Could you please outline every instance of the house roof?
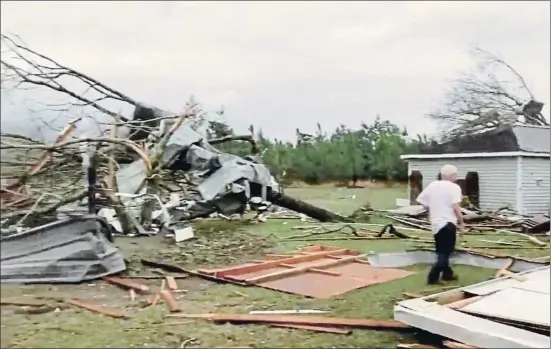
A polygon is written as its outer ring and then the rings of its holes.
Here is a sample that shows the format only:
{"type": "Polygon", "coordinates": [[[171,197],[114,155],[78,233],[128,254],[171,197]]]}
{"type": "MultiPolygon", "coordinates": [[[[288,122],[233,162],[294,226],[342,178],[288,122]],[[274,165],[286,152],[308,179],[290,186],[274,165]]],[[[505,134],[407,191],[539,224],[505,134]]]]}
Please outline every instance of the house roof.
{"type": "Polygon", "coordinates": [[[549,157],[551,146],[551,127],[524,125],[506,125],[489,131],[456,138],[454,140],[438,144],[432,144],[424,149],[418,154],[409,154],[402,156],[403,159],[414,158],[441,158],[464,157],[486,157],[509,156],[520,156],[524,155],[549,157]]]}

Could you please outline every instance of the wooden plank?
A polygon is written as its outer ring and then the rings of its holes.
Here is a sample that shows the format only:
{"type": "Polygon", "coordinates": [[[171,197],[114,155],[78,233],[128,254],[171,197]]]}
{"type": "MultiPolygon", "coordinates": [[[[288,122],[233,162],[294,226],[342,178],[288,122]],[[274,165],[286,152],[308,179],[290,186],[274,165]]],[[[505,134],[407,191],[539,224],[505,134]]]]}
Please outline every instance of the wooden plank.
{"type": "Polygon", "coordinates": [[[465,292],[461,291],[456,291],[458,292],[451,292],[443,294],[439,296],[438,296],[436,300],[439,305],[444,305],[459,301],[465,299],[465,292]]]}
{"type": "Polygon", "coordinates": [[[321,262],[317,264],[300,267],[259,276],[251,278],[246,280],[247,283],[257,284],[271,281],[307,272],[311,269],[321,269],[348,263],[354,263],[357,259],[361,257],[361,256],[355,256],[343,258],[338,260],[328,261],[321,262]]]}
{"type": "Polygon", "coordinates": [[[262,315],[240,314],[222,314],[214,313],[212,314],[169,314],[168,317],[203,319],[218,322],[252,323],[284,324],[322,326],[343,327],[373,329],[390,329],[394,330],[407,329],[411,329],[411,327],[395,320],[385,320],[346,318],[315,316],[279,315],[262,315]]]}
{"type": "Polygon", "coordinates": [[[177,312],[181,311],[180,305],[179,305],[173,297],[170,291],[168,290],[163,290],[159,292],[161,296],[165,301],[166,302],[170,312],[177,312]]]}
{"type": "Polygon", "coordinates": [[[500,270],[496,273],[496,277],[500,277],[505,276],[509,277],[515,280],[520,281],[522,282],[527,280],[527,278],[525,276],[521,275],[519,275],[508,270],[500,270]]]}
{"type": "Polygon", "coordinates": [[[510,258],[503,267],[498,270],[495,275],[495,278],[501,277],[502,274],[503,276],[504,271],[508,270],[513,264],[514,263],[514,259],[512,258],[510,258]]]}
{"type": "Polygon", "coordinates": [[[342,276],[342,273],[334,272],[326,270],[313,268],[308,270],[310,272],[317,273],[325,275],[334,276],[339,277],[337,276],[342,276]]]}
{"type": "Polygon", "coordinates": [[[275,260],[279,260],[288,258],[293,256],[288,255],[276,254],[266,254],[265,257],[265,259],[270,261],[275,260]]]}
{"type": "Polygon", "coordinates": [[[352,254],[351,250],[344,249],[339,250],[325,251],[306,255],[296,256],[288,258],[265,262],[254,265],[238,266],[230,267],[225,269],[213,271],[205,270],[199,270],[200,273],[213,274],[217,277],[223,278],[229,276],[233,276],[251,273],[278,267],[281,264],[295,264],[312,261],[326,257],[327,255],[336,254],[352,254]]]}
{"type": "Polygon", "coordinates": [[[65,302],[72,305],[97,313],[116,318],[122,318],[126,317],[123,311],[117,309],[105,307],[98,305],[86,302],[76,299],[66,299],[65,302]]]}
{"type": "Polygon", "coordinates": [[[120,278],[121,277],[107,276],[109,277],[104,277],[103,280],[107,282],[115,285],[124,287],[138,291],[145,292],[149,291],[149,287],[145,285],[140,284],[132,280],[120,278]]]}
{"type": "Polygon", "coordinates": [[[422,298],[423,296],[422,294],[410,292],[404,292],[402,293],[405,298],[409,299],[422,298]]]}
{"type": "Polygon", "coordinates": [[[483,299],[483,296],[475,296],[473,297],[467,298],[453,302],[446,304],[446,306],[452,309],[460,309],[470,304],[480,300],[483,299]]]}
{"type": "Polygon", "coordinates": [[[440,348],[432,345],[413,343],[411,344],[397,344],[396,348],[399,349],[438,349],[440,348]]]}
{"type": "Polygon", "coordinates": [[[0,301],[0,305],[8,305],[19,306],[40,307],[46,306],[49,304],[35,299],[1,299],[0,301]]]}
{"type": "Polygon", "coordinates": [[[172,276],[166,276],[165,278],[167,286],[170,290],[178,290],[179,287],[178,286],[176,279],[172,276]]]}
{"type": "Polygon", "coordinates": [[[443,342],[443,345],[448,348],[467,349],[476,349],[480,347],[473,346],[466,344],[458,342],[450,341],[451,340],[447,340],[443,342]]]}
{"type": "Polygon", "coordinates": [[[304,325],[280,324],[268,324],[269,326],[276,327],[296,329],[300,329],[312,331],[317,332],[347,335],[351,333],[351,330],[331,327],[318,326],[304,325]]]}

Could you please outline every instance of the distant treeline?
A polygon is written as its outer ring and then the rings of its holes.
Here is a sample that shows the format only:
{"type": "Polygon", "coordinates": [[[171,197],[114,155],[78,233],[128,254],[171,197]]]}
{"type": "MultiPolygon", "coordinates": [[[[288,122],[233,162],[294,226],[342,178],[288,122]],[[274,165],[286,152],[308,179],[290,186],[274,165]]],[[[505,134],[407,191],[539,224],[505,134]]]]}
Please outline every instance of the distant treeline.
{"type": "MultiPolygon", "coordinates": [[[[301,181],[312,184],[317,184],[328,181],[350,181],[371,179],[375,180],[396,181],[402,181],[407,180],[407,164],[399,157],[404,154],[417,152],[430,143],[426,136],[408,137],[407,131],[390,122],[377,117],[371,124],[362,123],[359,129],[353,130],[342,125],[330,134],[323,133],[319,124],[316,134],[311,135],[302,133],[296,129],[297,139],[295,144],[265,137],[261,131],[255,131],[252,125],[249,130],[255,134],[261,149],[263,161],[279,180],[290,181],[301,181]]],[[[227,123],[215,121],[207,121],[208,125],[207,131],[209,138],[215,138],[233,135],[234,131],[227,123]]],[[[216,145],[220,150],[242,156],[250,153],[250,145],[244,142],[233,142],[216,145]]]]}

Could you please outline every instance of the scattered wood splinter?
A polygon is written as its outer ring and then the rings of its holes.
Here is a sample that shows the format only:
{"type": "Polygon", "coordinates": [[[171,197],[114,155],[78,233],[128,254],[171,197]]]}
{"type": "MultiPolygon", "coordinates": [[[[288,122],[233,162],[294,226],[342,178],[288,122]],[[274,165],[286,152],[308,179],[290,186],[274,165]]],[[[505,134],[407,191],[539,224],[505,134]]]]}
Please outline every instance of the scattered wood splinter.
{"type": "Polygon", "coordinates": [[[67,299],[66,302],[67,303],[75,306],[81,308],[97,313],[116,318],[125,318],[126,316],[123,311],[118,309],[105,307],[98,305],[86,302],[76,299],[67,299]]]}
{"type": "Polygon", "coordinates": [[[149,291],[149,287],[145,285],[136,282],[132,280],[120,278],[121,277],[107,276],[109,277],[104,277],[103,280],[107,282],[115,285],[124,287],[129,289],[133,289],[136,291],[143,292],[147,292],[149,291]]]}
{"type": "Polygon", "coordinates": [[[178,290],[179,288],[176,279],[172,276],[166,276],[165,278],[168,289],[173,290],[178,290]]]}
{"type": "Polygon", "coordinates": [[[160,294],[167,304],[170,312],[177,312],[181,311],[180,305],[177,302],[174,298],[169,290],[163,290],[159,292],[161,293],[160,294]]]}

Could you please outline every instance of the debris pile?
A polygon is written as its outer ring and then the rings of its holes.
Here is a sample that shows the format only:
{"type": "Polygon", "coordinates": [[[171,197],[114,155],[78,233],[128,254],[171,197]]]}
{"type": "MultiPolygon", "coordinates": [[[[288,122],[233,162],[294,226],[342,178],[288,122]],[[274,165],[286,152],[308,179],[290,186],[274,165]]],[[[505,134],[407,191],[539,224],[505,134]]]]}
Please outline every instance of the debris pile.
{"type": "MultiPolygon", "coordinates": [[[[32,50],[10,36],[2,35],[2,41],[14,59],[2,58],[3,83],[13,79],[17,86],[40,86],[80,102],[77,106],[91,108],[100,114],[88,118],[78,117],[66,125],[53,143],[49,144],[16,134],[2,133],[0,150],[2,151],[1,228],[2,237],[11,236],[6,242],[12,244],[28,239],[24,233],[30,229],[57,230],[59,226],[46,224],[62,221],[76,222],[81,216],[96,215],[98,230],[103,234],[122,234],[128,236],[172,235],[177,242],[183,242],[195,236],[190,222],[195,219],[217,216],[227,219],[236,214],[241,217],[248,211],[256,212],[255,221],[265,221],[267,216],[287,210],[299,213],[302,221],[307,217],[321,221],[345,221],[344,217],[283,194],[268,168],[262,164],[258,145],[252,135],[232,136],[208,139],[197,130],[204,115],[201,106],[192,100],[186,104],[182,113],[171,113],[143,104],[88,76],[32,50]],[[242,157],[218,151],[215,146],[223,142],[249,142],[251,146],[250,155],[242,157]],[[124,115],[101,103],[104,99],[134,108],[131,115],[124,115]],[[95,97],[75,92],[60,76],[85,85],[87,91],[95,93],[95,97]],[[90,123],[96,123],[98,131],[97,136],[90,136],[90,123]],[[75,131],[82,125],[88,133],[77,135],[75,131]]],[[[68,236],[57,234],[52,245],[68,246],[68,236]]],[[[15,260],[32,251],[16,249],[21,255],[9,255],[15,260]]],[[[87,246],[80,242],[81,251],[90,251],[94,248],[91,243],[87,246]]],[[[48,231],[47,236],[56,235],[48,231]]]]}
{"type": "Polygon", "coordinates": [[[549,266],[528,270],[518,274],[508,271],[509,262],[496,275],[497,279],[437,294],[399,302],[395,308],[395,319],[415,327],[474,346],[484,348],[518,347],[531,348],[547,347],[550,343],[550,321],[549,312],[541,310],[549,308],[550,292],[550,271],[549,266]]]}
{"type": "MultiPolygon", "coordinates": [[[[484,244],[480,246],[470,246],[474,248],[508,249],[512,247],[528,248],[521,243],[527,241],[536,248],[548,248],[548,243],[540,240],[537,236],[549,235],[550,219],[549,215],[540,215],[533,217],[519,215],[505,208],[492,212],[484,212],[471,206],[471,209],[462,208],[466,228],[465,235],[484,235],[492,233],[521,236],[524,241],[514,242],[481,240],[481,242],[494,243],[502,246],[490,246],[484,244]]],[[[392,225],[392,231],[412,229],[418,231],[431,231],[427,210],[422,205],[411,205],[389,210],[377,210],[370,207],[362,207],[356,211],[356,215],[361,211],[365,221],[370,221],[372,217],[381,217],[394,222],[400,226],[392,225]]],[[[413,238],[401,233],[393,233],[394,237],[407,238],[413,238]]],[[[432,243],[432,239],[417,242],[421,243],[432,243]]],[[[364,223],[364,227],[377,225],[364,223]]],[[[318,233],[327,233],[327,231],[318,233]]]]}
{"type": "MultiPolygon", "coordinates": [[[[320,315],[331,312],[317,309],[269,310],[253,310],[248,314],[185,314],[179,301],[186,290],[180,290],[177,279],[191,276],[217,282],[260,287],[314,298],[325,299],[368,286],[408,277],[415,273],[397,268],[431,262],[436,258],[425,244],[434,242],[430,237],[418,236],[415,232],[431,230],[423,207],[403,207],[393,210],[360,209],[347,218],[284,194],[266,166],[262,164],[260,151],[254,137],[247,135],[208,139],[196,127],[204,115],[199,104],[189,101],[181,113],[171,113],[140,103],[98,81],[39,54],[3,35],[2,39],[15,55],[27,65],[23,68],[2,60],[3,67],[23,84],[41,86],[65,94],[108,117],[108,122],[96,120],[99,130],[96,136],[76,136],[75,131],[84,123],[80,116],[67,124],[52,144],[13,134],[2,134],[1,143],[2,158],[1,217],[1,283],[73,283],[90,280],[125,290],[131,303],[141,303],[143,308],[165,303],[170,317],[212,321],[216,323],[252,323],[344,335],[355,329],[412,331],[409,320],[343,318],[320,315]],[[327,222],[331,224],[301,225],[293,228],[303,233],[284,238],[290,242],[336,240],[378,240],[401,239],[416,243],[416,250],[400,253],[364,254],[351,249],[313,245],[288,254],[271,254],[245,264],[190,270],[182,268],[190,254],[193,261],[214,262],[207,256],[201,256],[200,240],[188,241],[196,236],[192,221],[215,217],[222,220],[244,219],[246,213],[251,213],[250,221],[263,222],[269,217],[327,222]],[[140,275],[112,276],[127,269],[128,262],[112,242],[115,235],[134,236],[166,236],[189,248],[179,250],[178,265],[171,265],[162,251],[156,251],[158,259],[140,259],[141,265],[166,272],[160,287],[142,284],[134,279],[157,279],[157,275],[140,275]],[[223,142],[249,142],[251,154],[243,157],[219,151],[215,146],[223,142]],[[76,79],[100,95],[93,98],[76,93],[60,82],[59,75],[76,79]],[[131,116],[116,112],[99,103],[105,99],[132,106],[131,116]],[[368,222],[374,216],[385,218],[385,224],[359,223],[360,215],[368,222]]],[[[538,234],[549,230],[549,216],[531,218],[514,216],[503,211],[490,213],[464,209],[469,234],[492,232],[517,236],[540,248],[548,248],[548,243],[538,239],[538,234]]],[[[126,311],[71,297],[66,299],[26,300],[2,299],[2,305],[22,306],[30,312],[45,312],[74,307],[116,318],[127,318],[133,316],[126,311]]],[[[474,245],[459,251],[452,259],[457,263],[499,269],[498,276],[518,280],[520,276],[515,274],[546,263],[513,258],[507,267],[500,267],[506,257],[478,253],[474,245]]],[[[236,239],[233,244],[225,243],[226,252],[240,255],[250,248],[236,239]]],[[[472,347],[462,343],[443,341],[443,345],[451,348],[472,347]]],[[[526,247],[513,241],[493,242],[497,245],[526,247]]],[[[211,254],[212,245],[207,241],[206,255],[211,254]]],[[[259,244],[254,252],[260,254],[259,244]]]]}

